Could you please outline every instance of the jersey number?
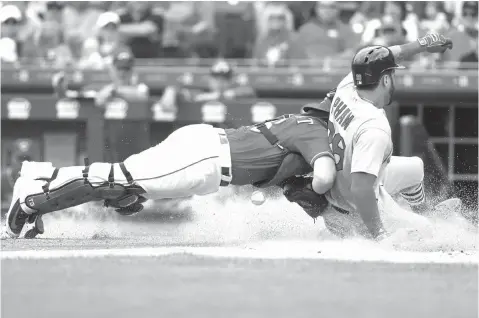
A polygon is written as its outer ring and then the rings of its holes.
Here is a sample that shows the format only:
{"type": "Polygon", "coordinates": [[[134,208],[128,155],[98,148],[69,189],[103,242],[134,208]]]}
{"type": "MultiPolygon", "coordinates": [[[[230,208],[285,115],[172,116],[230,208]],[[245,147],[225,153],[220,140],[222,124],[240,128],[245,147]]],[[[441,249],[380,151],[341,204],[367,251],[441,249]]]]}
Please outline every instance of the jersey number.
{"type": "MultiPolygon", "coordinates": [[[[263,122],[263,123],[256,124],[252,126],[250,130],[255,132],[259,132],[258,128],[258,125],[263,124],[270,130],[273,125],[277,125],[282,123],[286,121],[290,118],[294,116],[290,114],[286,114],[263,122]]],[[[299,124],[306,124],[313,125],[314,123],[313,119],[308,117],[298,117],[296,123],[299,124]]]]}
{"type": "Polygon", "coordinates": [[[259,133],[258,125],[263,124],[267,127],[265,128],[271,129],[272,126],[280,124],[286,121],[290,116],[291,115],[283,115],[278,117],[262,122],[264,123],[259,123],[252,126],[250,130],[259,133]]]}
{"type": "Polygon", "coordinates": [[[330,120],[328,123],[328,130],[329,134],[328,137],[335,161],[336,166],[336,170],[339,171],[343,170],[343,164],[345,148],[345,143],[343,138],[339,133],[335,133],[335,129],[334,125],[330,120]]]}

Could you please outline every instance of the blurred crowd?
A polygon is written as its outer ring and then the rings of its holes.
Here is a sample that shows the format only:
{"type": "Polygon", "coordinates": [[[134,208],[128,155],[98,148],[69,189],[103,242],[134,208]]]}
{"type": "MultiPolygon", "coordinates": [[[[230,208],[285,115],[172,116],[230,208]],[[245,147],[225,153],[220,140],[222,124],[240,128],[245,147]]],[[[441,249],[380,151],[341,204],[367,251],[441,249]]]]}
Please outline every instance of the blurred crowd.
{"type": "Polygon", "coordinates": [[[70,66],[85,69],[102,69],[109,63],[114,52],[124,47],[129,47],[135,57],[141,59],[151,59],[160,58],[178,63],[185,59],[197,60],[214,58],[245,59],[266,66],[275,67],[300,63],[319,64],[326,68],[349,61],[355,50],[362,46],[370,44],[391,45],[405,43],[429,32],[441,32],[454,40],[454,49],[446,55],[423,55],[410,62],[424,69],[448,64],[456,68],[477,68],[478,1],[422,1],[399,2],[321,1],[317,2],[301,1],[255,2],[229,1],[165,1],[159,2],[71,1],[67,2],[55,1],[5,1],[1,3],[0,14],[2,26],[0,51],[2,63],[28,63],[38,65],[52,65],[59,68],[70,66]]]}

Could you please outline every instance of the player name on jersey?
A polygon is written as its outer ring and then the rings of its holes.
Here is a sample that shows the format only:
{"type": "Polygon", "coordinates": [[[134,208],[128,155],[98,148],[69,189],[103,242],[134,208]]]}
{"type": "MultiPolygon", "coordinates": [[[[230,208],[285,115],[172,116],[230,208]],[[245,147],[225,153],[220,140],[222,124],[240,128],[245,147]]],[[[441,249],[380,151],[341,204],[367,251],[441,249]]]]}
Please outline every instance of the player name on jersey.
{"type": "Polygon", "coordinates": [[[343,101],[338,97],[334,100],[331,110],[333,117],[338,124],[345,130],[346,130],[354,118],[354,116],[351,111],[343,101]]]}

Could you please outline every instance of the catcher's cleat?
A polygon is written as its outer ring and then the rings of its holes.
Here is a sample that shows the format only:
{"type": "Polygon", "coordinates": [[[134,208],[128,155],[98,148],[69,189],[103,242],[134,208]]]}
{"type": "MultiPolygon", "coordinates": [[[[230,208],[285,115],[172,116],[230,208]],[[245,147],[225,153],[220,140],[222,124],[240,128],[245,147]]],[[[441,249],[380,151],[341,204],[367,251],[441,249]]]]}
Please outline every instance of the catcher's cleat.
{"type": "Polygon", "coordinates": [[[22,209],[20,205],[20,201],[16,200],[7,213],[6,218],[6,232],[10,238],[17,238],[19,237],[28,218],[29,214],[25,213],[22,209]]]}
{"type": "Polygon", "coordinates": [[[6,216],[6,232],[10,237],[15,238],[19,237],[28,218],[31,214],[35,213],[35,210],[28,207],[25,203],[25,199],[28,194],[36,190],[41,188],[42,181],[33,180],[20,176],[15,183],[13,191],[12,201],[6,216]]]}
{"type": "Polygon", "coordinates": [[[36,237],[39,234],[43,234],[44,232],[44,226],[42,218],[42,215],[36,214],[29,216],[27,221],[25,225],[25,231],[24,238],[28,239],[32,239],[36,237]]]}

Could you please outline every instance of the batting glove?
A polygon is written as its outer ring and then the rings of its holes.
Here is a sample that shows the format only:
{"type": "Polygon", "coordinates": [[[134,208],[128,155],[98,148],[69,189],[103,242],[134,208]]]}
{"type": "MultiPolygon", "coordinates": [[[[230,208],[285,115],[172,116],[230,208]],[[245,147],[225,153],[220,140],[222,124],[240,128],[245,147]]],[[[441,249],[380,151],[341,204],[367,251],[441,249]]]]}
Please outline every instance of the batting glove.
{"type": "Polygon", "coordinates": [[[451,49],[453,48],[453,44],[452,40],[444,37],[443,35],[434,33],[430,33],[423,37],[418,39],[419,44],[423,47],[425,47],[427,52],[432,53],[444,53],[447,49],[451,49]]]}

